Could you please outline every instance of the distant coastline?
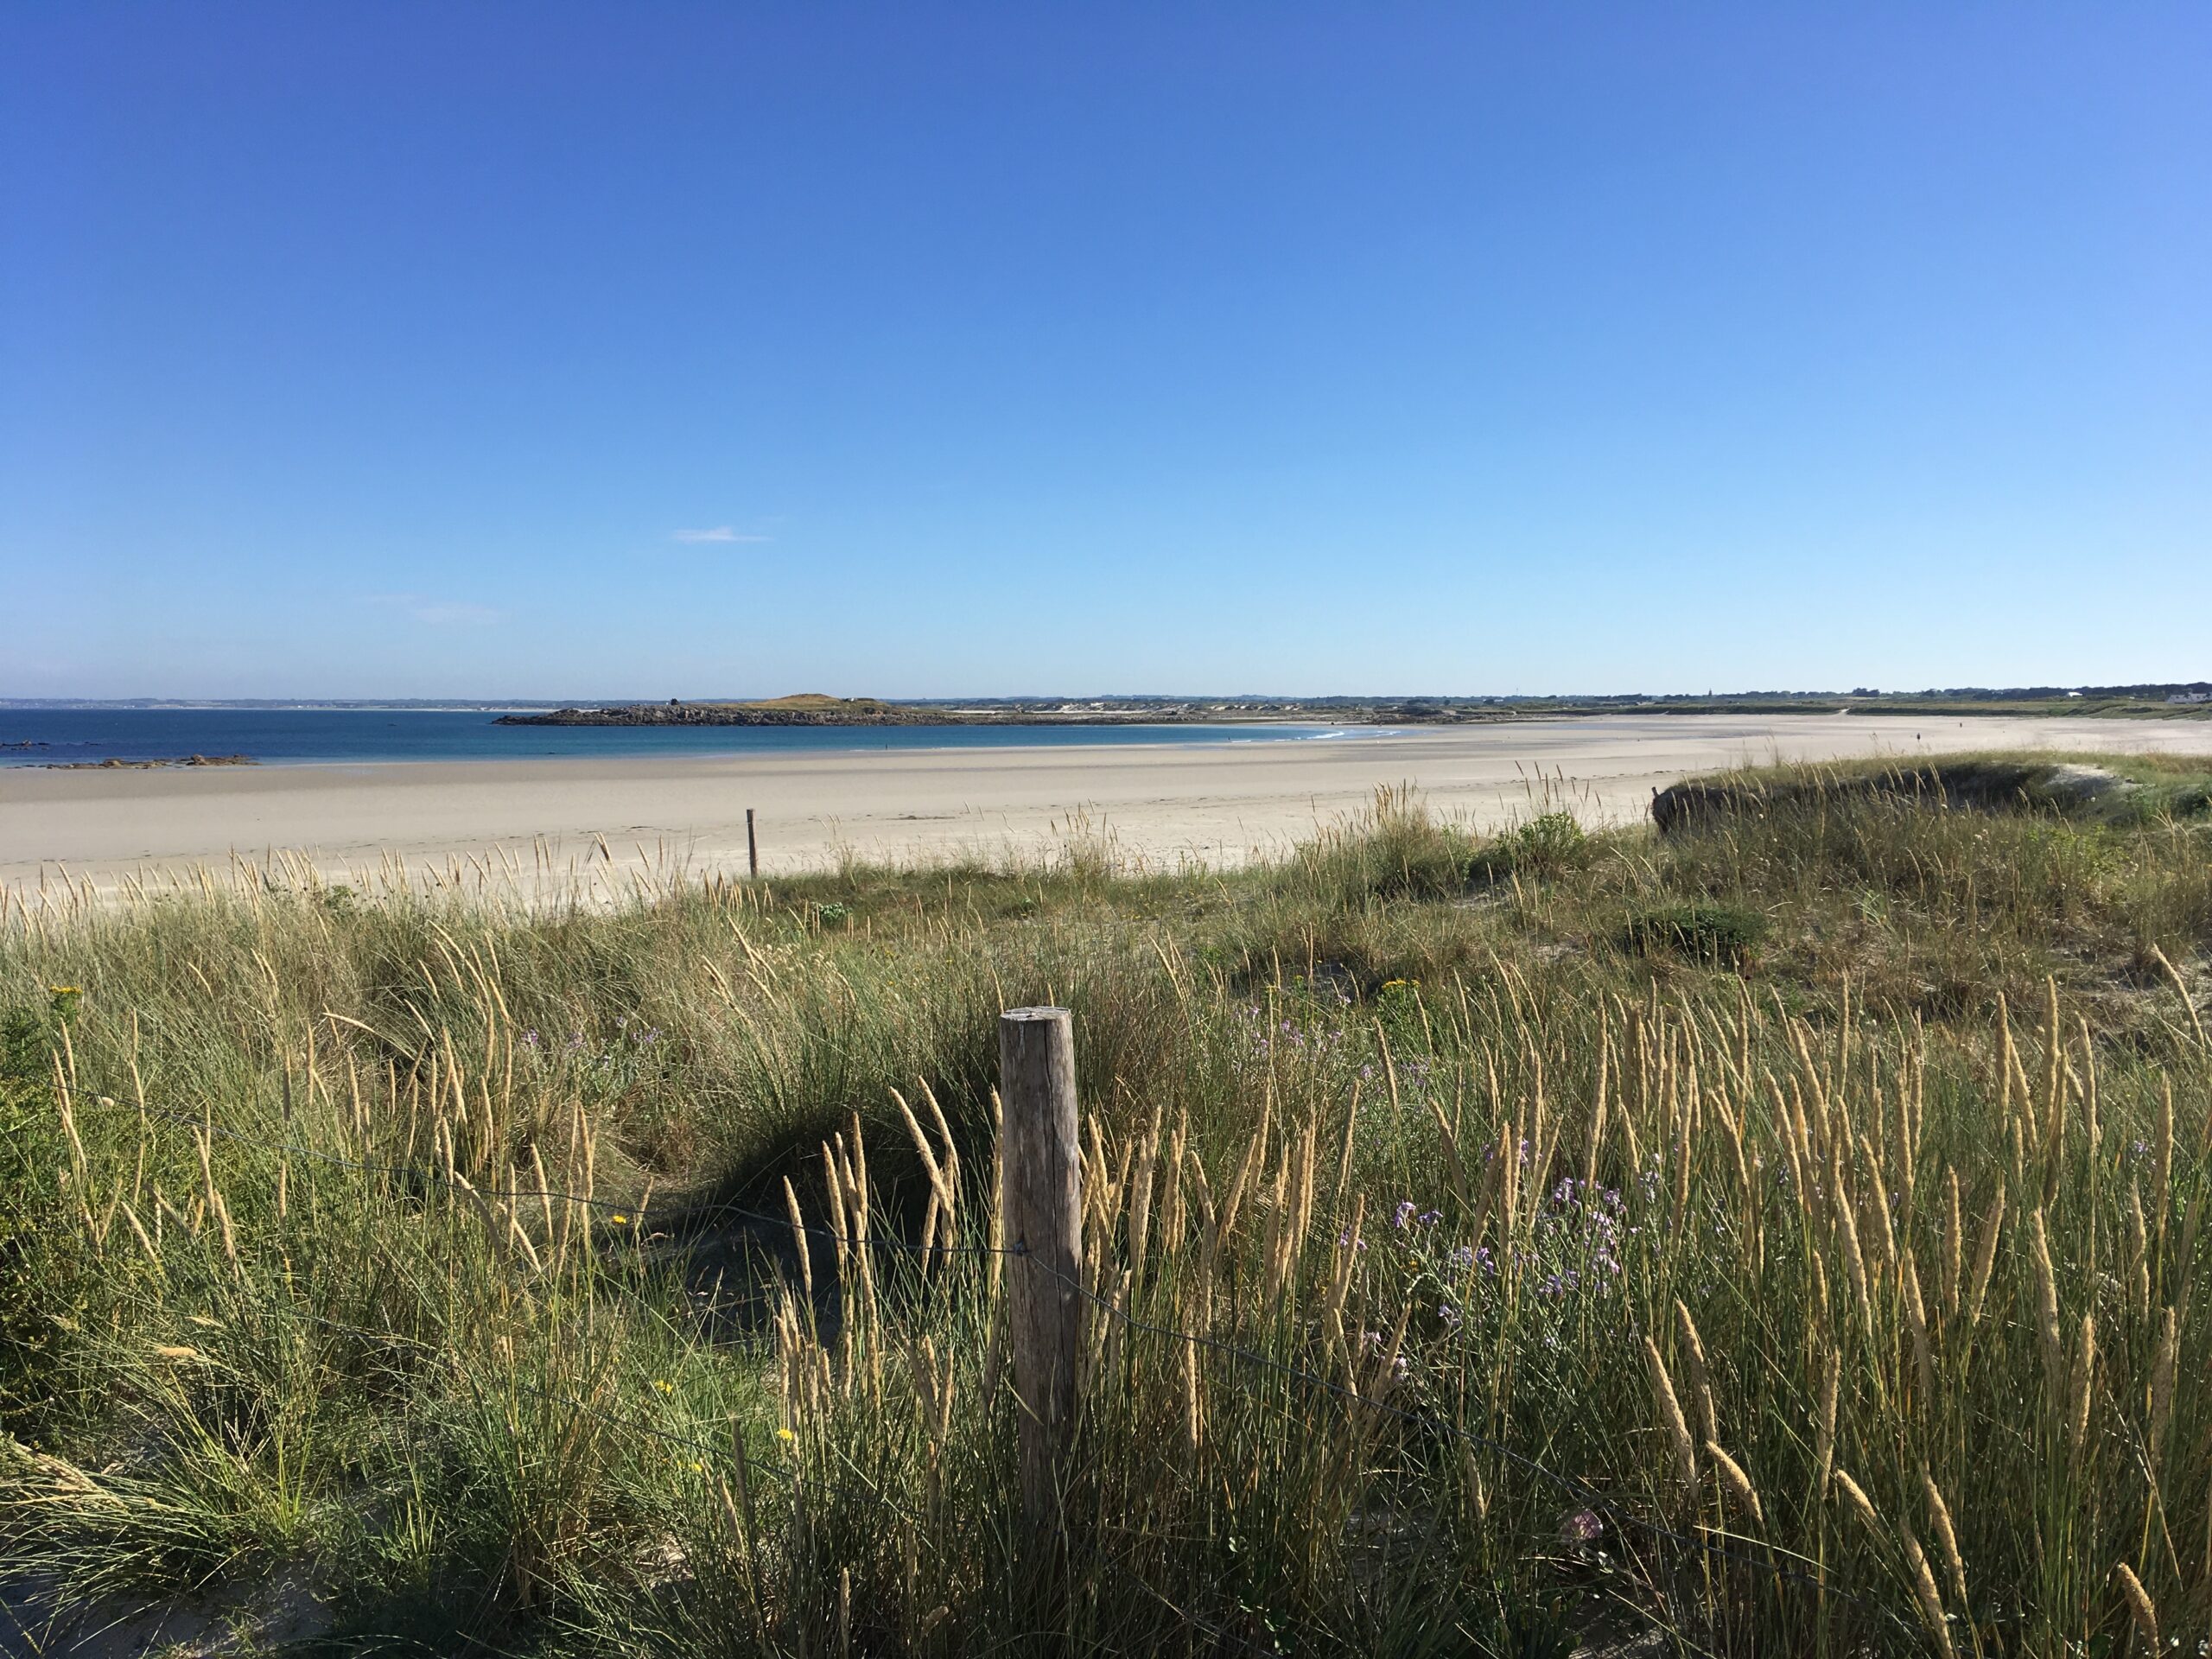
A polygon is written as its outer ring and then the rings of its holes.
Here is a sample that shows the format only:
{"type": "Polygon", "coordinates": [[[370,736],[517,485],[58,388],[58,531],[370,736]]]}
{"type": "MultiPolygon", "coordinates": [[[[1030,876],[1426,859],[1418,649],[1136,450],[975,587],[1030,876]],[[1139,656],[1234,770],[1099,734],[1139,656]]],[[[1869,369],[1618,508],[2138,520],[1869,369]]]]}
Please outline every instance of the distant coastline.
{"type": "MultiPolygon", "coordinates": [[[[887,702],[880,700],[805,694],[753,702],[683,702],[567,707],[543,713],[505,713],[493,723],[509,726],[613,727],[844,727],[1097,726],[1306,722],[1315,717],[1302,709],[1129,701],[1043,703],[1020,702],[961,707],[887,702]]],[[[1332,716],[1338,724],[1372,718],[1365,710],[1346,716],[1332,716]]]]}
{"type": "Polygon", "coordinates": [[[505,726],[620,728],[1209,725],[1325,722],[1334,725],[1459,725],[1633,714],[1852,715],[1916,717],[1985,715],[2124,718],[2212,718],[2212,682],[2173,685],[1904,693],[1745,693],[1686,696],[1166,699],[1160,697],[994,699],[943,704],[804,694],[757,701],[703,700],[582,704],[500,714],[494,723],[505,726]]]}
{"type": "MultiPolygon", "coordinates": [[[[325,717],[480,720],[483,728],[601,729],[614,741],[624,728],[656,729],[669,740],[687,730],[702,738],[713,729],[882,731],[918,736],[926,729],[987,731],[1154,728],[1164,740],[1171,729],[1243,728],[1255,732],[1310,724],[1347,730],[1469,726],[1648,715],[1752,716],[1813,715],[1909,718],[2069,716],[2133,721],[2212,720],[2212,680],[2116,686],[1965,688],[1916,691],[1743,691],[1708,694],[1287,696],[1271,694],[1044,696],[899,699],[805,694],[776,698],[582,699],[504,698],[78,699],[0,696],[0,766],[27,749],[56,721],[185,721],[209,715],[222,730],[255,733],[233,747],[264,758],[305,758],[289,735],[295,723],[325,717]]],[[[223,743],[213,725],[200,734],[124,758],[181,758],[194,747],[214,754],[223,743]]],[[[88,755],[57,757],[102,759],[118,750],[111,744],[88,755]]]]}

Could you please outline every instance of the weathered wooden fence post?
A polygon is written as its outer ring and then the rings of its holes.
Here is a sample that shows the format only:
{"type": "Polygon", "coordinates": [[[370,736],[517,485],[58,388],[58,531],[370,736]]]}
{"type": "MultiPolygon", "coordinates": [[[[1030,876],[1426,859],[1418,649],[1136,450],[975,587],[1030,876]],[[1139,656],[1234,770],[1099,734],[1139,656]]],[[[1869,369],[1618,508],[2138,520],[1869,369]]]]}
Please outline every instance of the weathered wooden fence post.
{"type": "Polygon", "coordinates": [[[1000,1026],[1002,1165],[1001,1216],[1004,1246],[1020,1253],[1006,1264],[1014,1380],[1017,1397],[1025,1519],[1033,1529],[1057,1541],[1060,1529],[1058,1471],[1075,1423],[1077,1346],[1081,1324],[1082,1243],[1081,1162],[1071,1016],[1064,1007],[1027,1007],[1003,1012],[1000,1026]]]}
{"type": "Polygon", "coordinates": [[[748,855],[749,873],[752,877],[757,878],[759,874],[759,860],[754,821],[754,809],[747,808],[746,811],[746,821],[748,855]]]}

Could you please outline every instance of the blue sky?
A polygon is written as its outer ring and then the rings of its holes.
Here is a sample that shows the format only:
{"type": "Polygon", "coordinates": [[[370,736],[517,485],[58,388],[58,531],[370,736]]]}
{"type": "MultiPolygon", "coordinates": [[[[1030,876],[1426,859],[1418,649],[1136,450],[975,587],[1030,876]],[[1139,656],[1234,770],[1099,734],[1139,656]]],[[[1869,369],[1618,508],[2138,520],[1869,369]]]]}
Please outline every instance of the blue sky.
{"type": "Polygon", "coordinates": [[[35,5],[0,8],[0,696],[558,696],[1187,690],[1511,692],[2128,681],[2212,676],[2212,15],[2203,5],[35,5]]]}

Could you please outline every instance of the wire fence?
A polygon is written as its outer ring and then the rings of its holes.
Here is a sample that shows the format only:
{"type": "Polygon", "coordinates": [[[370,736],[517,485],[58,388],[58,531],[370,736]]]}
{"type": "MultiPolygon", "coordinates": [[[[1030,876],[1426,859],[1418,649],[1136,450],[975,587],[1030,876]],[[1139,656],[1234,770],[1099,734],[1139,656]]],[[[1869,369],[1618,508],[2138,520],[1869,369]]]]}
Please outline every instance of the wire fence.
{"type": "MultiPolygon", "coordinates": [[[[1914,1627],[1896,1608],[1796,1564],[1770,1543],[1754,1552],[1718,1538],[1690,1533],[1626,1507],[1584,1478],[1554,1468],[1528,1452],[1436,1414],[1395,1406],[1321,1373],[1278,1359],[1246,1345],[1141,1319],[1022,1247],[976,1243],[923,1244],[870,1232],[866,1247],[937,1261],[959,1256],[1007,1258],[1048,1274],[1098,1313],[1134,1332],[1207,1351],[1364,1410],[1497,1457],[1630,1532],[1851,1604],[1899,1630],[1914,1627]]],[[[479,1186],[429,1162],[386,1163],[356,1160],[296,1141],[271,1141],[214,1122],[210,1112],[195,1115],[93,1093],[74,1098],[185,1128],[264,1154],[293,1156],[354,1173],[400,1177],[423,1186],[448,1186],[477,1198],[562,1203],[623,1215],[639,1210],[636,1203],[548,1187],[479,1186]]],[[[918,1525],[925,1518],[879,1489],[830,1486],[790,1468],[750,1455],[736,1440],[715,1444],[515,1378],[514,1387],[539,1399],[588,1414],[608,1426],[683,1447],[704,1458],[729,1458],[799,1492],[813,1489],[861,1497],[918,1525]]],[[[733,1220],[855,1248],[853,1236],[730,1200],[683,1207],[679,1217],[689,1228],[733,1220]]],[[[1118,1557],[1077,1545],[1071,1553],[1121,1573],[1175,1615],[1204,1634],[1259,1655],[1280,1652],[1217,1626],[1169,1599],[1118,1557]]],[[[376,1332],[300,1311],[305,1321],[362,1340],[406,1345],[435,1354],[436,1346],[395,1332],[376,1332]]]]}

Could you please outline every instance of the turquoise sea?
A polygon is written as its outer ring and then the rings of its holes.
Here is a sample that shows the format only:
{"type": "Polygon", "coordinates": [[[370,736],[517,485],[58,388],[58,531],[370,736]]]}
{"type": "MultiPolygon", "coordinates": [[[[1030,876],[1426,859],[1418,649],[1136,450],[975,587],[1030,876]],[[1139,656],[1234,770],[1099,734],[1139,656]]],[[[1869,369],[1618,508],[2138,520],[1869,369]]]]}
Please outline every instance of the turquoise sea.
{"type": "Polygon", "coordinates": [[[1346,739],[1376,734],[1376,728],[1298,725],[1200,725],[823,728],[702,727],[566,728],[498,726],[495,709],[0,708],[0,766],[243,754],[264,764],[315,764],[639,755],[692,755],[1028,746],[1192,745],[1346,739]]]}

